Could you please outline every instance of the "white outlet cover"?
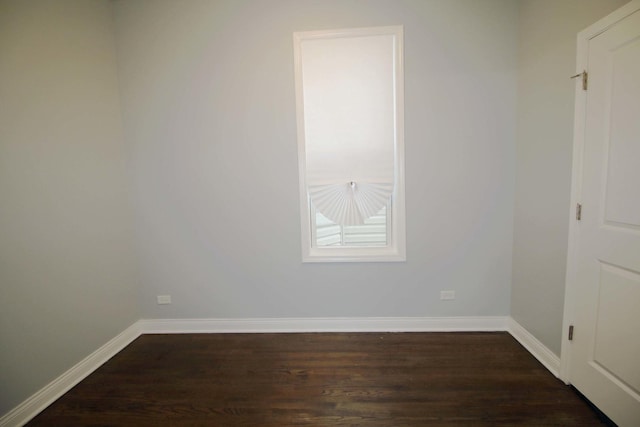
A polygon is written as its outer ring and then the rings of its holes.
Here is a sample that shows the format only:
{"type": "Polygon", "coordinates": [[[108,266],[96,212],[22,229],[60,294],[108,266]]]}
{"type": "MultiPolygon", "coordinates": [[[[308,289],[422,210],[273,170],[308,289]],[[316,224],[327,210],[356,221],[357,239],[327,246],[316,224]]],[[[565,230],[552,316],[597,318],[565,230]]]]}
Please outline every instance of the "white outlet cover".
{"type": "Polygon", "coordinates": [[[451,290],[444,290],[440,292],[440,299],[443,300],[454,300],[455,298],[455,291],[451,290]]]}
{"type": "Polygon", "coordinates": [[[161,305],[166,304],[171,304],[171,295],[158,295],[157,298],[157,304],[161,305]]]}

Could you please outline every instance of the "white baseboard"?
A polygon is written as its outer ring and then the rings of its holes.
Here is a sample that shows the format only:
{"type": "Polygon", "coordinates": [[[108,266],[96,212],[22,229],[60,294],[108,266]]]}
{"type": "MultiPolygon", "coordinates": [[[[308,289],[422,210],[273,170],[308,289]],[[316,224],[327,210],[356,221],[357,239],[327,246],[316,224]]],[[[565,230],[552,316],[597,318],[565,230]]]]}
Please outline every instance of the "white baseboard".
{"type": "Polygon", "coordinates": [[[508,317],[502,316],[488,316],[484,317],[382,317],[360,318],[264,318],[242,319],[144,319],[139,322],[142,334],[180,333],[273,333],[296,332],[442,332],[465,331],[506,331],[508,327],[508,317]]]}
{"type": "Polygon", "coordinates": [[[508,330],[512,336],[556,377],[559,378],[560,366],[560,358],[543,344],[513,318],[509,318],[508,325],[508,330]]]}
{"type": "Polygon", "coordinates": [[[0,427],[7,427],[22,426],[81,381],[129,344],[140,335],[140,329],[138,323],[136,322],[54,380],[12,410],[0,418],[0,427]]]}

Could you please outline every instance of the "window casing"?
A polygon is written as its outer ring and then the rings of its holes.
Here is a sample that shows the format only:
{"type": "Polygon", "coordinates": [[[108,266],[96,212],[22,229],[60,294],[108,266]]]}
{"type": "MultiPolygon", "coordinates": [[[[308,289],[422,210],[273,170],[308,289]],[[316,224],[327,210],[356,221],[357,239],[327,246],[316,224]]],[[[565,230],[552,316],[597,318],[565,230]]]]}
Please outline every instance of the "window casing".
{"type": "Polygon", "coordinates": [[[405,261],[404,186],[403,70],[402,26],[379,27],[294,33],[294,49],[300,183],[300,202],[303,262],[328,262],[405,261]]]}

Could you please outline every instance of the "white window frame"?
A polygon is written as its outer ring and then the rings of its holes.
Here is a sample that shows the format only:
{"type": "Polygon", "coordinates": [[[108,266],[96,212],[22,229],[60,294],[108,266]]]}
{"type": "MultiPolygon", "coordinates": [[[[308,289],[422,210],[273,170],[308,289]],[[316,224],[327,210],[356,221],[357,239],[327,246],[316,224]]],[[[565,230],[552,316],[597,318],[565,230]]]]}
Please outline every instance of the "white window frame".
{"type": "Polygon", "coordinates": [[[403,26],[392,26],[316,31],[295,32],[293,36],[294,42],[294,57],[299,174],[300,207],[302,242],[302,262],[406,262],[404,166],[404,81],[403,58],[403,26]],[[302,41],[312,39],[343,38],[363,36],[377,36],[379,35],[390,35],[394,37],[395,136],[394,190],[391,197],[391,210],[387,212],[391,219],[388,224],[387,246],[367,247],[317,247],[314,240],[313,225],[315,221],[312,216],[313,211],[307,189],[306,178],[306,163],[303,90],[301,47],[302,41]]]}

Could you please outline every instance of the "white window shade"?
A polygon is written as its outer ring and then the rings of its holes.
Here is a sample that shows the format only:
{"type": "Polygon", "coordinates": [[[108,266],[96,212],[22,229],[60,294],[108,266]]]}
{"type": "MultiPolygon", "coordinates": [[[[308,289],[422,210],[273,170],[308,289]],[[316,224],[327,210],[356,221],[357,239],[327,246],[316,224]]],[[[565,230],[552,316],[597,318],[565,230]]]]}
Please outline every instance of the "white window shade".
{"type": "Polygon", "coordinates": [[[392,34],[332,38],[304,39],[300,46],[303,96],[306,184],[309,197],[315,209],[336,224],[345,225],[363,224],[365,220],[377,213],[388,204],[394,190],[396,157],[395,100],[394,74],[395,70],[395,40],[392,34]]]}

